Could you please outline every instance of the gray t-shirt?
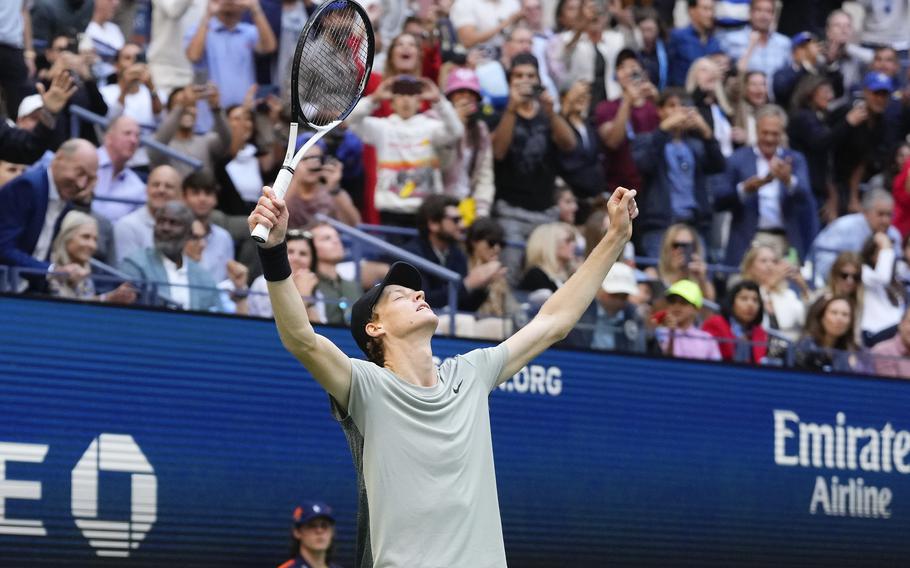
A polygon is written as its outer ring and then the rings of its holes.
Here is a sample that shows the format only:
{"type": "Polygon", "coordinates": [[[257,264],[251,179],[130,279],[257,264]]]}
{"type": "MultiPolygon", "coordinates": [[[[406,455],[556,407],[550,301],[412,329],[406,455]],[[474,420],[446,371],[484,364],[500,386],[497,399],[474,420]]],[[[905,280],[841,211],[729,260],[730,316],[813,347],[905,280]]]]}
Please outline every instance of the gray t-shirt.
{"type": "Polygon", "coordinates": [[[357,566],[380,568],[500,568],[506,566],[492,451],[488,398],[507,359],[507,347],[478,349],[445,361],[438,369],[438,383],[432,387],[417,387],[372,363],[352,358],[352,381],[347,416],[334,409],[348,437],[361,485],[359,523],[369,523],[369,542],[358,541],[357,566]],[[364,516],[368,498],[368,517],[364,516]]]}

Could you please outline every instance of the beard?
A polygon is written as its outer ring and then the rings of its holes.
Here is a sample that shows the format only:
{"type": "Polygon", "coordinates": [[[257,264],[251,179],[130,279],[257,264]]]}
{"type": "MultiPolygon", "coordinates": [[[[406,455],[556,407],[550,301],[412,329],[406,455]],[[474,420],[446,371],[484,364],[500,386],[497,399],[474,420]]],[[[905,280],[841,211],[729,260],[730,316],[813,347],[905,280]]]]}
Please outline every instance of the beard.
{"type": "Polygon", "coordinates": [[[155,245],[155,249],[167,258],[175,262],[182,257],[184,247],[185,243],[181,240],[167,241],[156,240],[155,245]]]}

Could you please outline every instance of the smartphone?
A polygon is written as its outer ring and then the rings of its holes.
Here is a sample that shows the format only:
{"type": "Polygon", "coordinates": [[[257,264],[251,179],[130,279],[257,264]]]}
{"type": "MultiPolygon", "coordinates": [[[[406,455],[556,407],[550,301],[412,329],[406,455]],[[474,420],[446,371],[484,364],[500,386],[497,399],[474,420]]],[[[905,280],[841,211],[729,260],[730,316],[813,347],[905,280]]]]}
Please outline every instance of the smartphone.
{"type": "Polygon", "coordinates": [[[208,84],[209,77],[207,69],[202,68],[198,68],[193,70],[193,85],[200,85],[204,86],[208,84]]]}
{"type": "Polygon", "coordinates": [[[255,96],[256,100],[263,100],[267,99],[270,95],[279,96],[280,91],[278,85],[267,84],[259,85],[255,96]]]}
{"type": "Polygon", "coordinates": [[[545,87],[539,84],[535,84],[532,88],[531,97],[535,98],[539,98],[543,93],[546,90],[545,87]]]}
{"type": "Polygon", "coordinates": [[[684,259],[684,267],[688,267],[688,266],[692,261],[693,254],[694,250],[694,245],[691,243],[687,243],[682,247],[684,259]]]}

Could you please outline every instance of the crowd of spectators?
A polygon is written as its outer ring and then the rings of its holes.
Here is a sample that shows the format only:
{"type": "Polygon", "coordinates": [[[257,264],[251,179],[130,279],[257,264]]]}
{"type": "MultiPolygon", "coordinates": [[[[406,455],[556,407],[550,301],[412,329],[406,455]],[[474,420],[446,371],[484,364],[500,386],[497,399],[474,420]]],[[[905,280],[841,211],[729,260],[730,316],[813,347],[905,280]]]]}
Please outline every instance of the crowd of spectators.
{"type": "MultiPolygon", "coordinates": [[[[392,256],[353,249],[327,217],[349,226],[365,225],[389,243],[459,275],[453,295],[448,280],[426,275],[427,302],[442,315],[440,331],[493,340],[509,335],[566,281],[606,229],[605,200],[617,185],[639,189],[635,235],[576,331],[563,341],[568,346],[910,377],[910,263],[910,0],[797,2],[710,0],[400,0],[400,4],[363,0],[377,32],[377,56],[365,94],[347,120],[307,152],[294,174],[287,198],[291,221],[287,245],[295,282],[314,322],[346,325],[352,302],[383,274],[392,256]]],[[[288,135],[290,64],[297,38],[318,0],[9,0],[0,4],[0,259],[7,287],[17,292],[126,304],[140,302],[173,308],[270,317],[272,313],[245,220],[255,201],[280,167],[288,135]]]]}

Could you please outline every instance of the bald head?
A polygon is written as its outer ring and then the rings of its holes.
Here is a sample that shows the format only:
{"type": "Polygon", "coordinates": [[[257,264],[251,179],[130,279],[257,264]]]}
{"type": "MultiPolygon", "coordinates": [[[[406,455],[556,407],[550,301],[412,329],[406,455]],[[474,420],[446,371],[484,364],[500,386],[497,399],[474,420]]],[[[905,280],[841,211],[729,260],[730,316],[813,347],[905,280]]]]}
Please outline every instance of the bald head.
{"type": "Polygon", "coordinates": [[[140,128],[138,122],[127,116],[120,116],[110,124],[105,135],[104,144],[112,162],[118,171],[124,167],[127,161],[132,158],[139,146],[140,128]]]}
{"type": "Polygon", "coordinates": [[[168,165],[162,165],[151,171],[147,183],[147,206],[153,217],[162,206],[169,201],[180,199],[180,190],[182,182],[181,176],[176,169],[168,165]]]}
{"type": "Polygon", "coordinates": [[[51,174],[57,187],[58,192],[63,200],[86,203],[90,201],[97,174],[98,164],[97,152],[95,146],[83,139],[70,139],[63,143],[57,151],[50,165],[51,174]]]}

